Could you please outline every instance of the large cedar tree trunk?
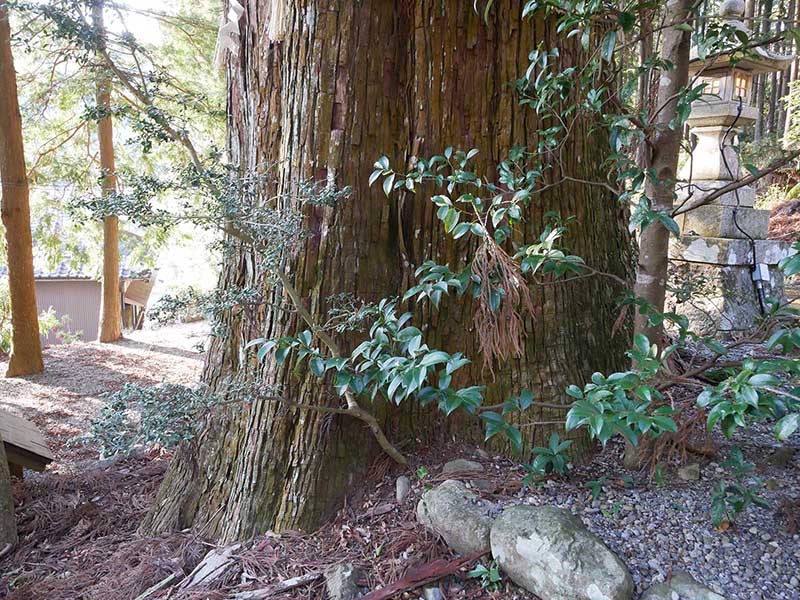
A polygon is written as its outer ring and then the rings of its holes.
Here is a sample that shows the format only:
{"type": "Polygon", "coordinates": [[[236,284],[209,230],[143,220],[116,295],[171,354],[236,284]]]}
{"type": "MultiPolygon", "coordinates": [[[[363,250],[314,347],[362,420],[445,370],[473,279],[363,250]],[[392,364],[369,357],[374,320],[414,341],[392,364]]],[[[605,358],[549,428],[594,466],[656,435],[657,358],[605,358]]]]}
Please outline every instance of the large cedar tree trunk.
{"type": "MultiPolygon", "coordinates": [[[[367,187],[374,160],[385,153],[399,169],[413,156],[440,154],[447,145],[480,149],[480,164],[495,165],[513,145],[536,145],[537,117],[517,104],[512,83],[526,71],[528,52],[541,41],[554,42],[554,27],[539,20],[521,20],[521,1],[497,3],[487,26],[466,1],[300,0],[286,4],[285,32],[278,42],[267,38],[270,1],[251,1],[241,21],[241,57],[229,67],[230,148],[232,159],[243,171],[277,163],[280,189],[301,179],[326,180],[353,187],[353,196],[336,207],[306,209],[306,227],[311,233],[302,250],[287,260],[295,283],[308,309],[323,321],[331,295],[349,291],[369,301],[400,294],[413,280],[413,269],[428,258],[461,270],[474,248],[466,241],[453,242],[444,232],[429,201],[432,190],[387,201],[379,186],[367,187]]],[[[227,406],[205,426],[196,440],[180,447],[142,530],[149,533],[195,525],[225,541],[272,529],[312,528],[336,510],[379,452],[364,424],[345,416],[304,412],[262,401],[241,407],[227,406]]],[[[445,300],[439,312],[420,308],[414,318],[427,334],[429,346],[464,352],[476,361],[457,385],[488,384],[487,402],[494,403],[525,389],[533,389],[540,400],[566,403],[562,390],[570,383],[584,383],[593,371],[623,367],[626,336],[609,337],[616,315],[613,299],[617,293],[606,281],[586,280],[534,289],[537,317],[528,320],[524,354],[496,367],[495,379],[481,369],[471,307],[461,299],[445,300]]],[[[218,390],[228,376],[251,377],[259,372],[267,383],[279,384],[288,398],[301,403],[337,403],[331,389],[289,361],[278,367],[270,360],[260,369],[241,350],[247,339],[293,334],[306,327],[293,315],[267,307],[252,319],[234,310],[227,319],[229,335],[212,341],[203,379],[218,390]]],[[[547,210],[579,218],[568,244],[594,266],[627,276],[631,251],[624,220],[614,200],[598,188],[564,186],[540,197],[529,210],[526,232],[529,241],[542,230],[547,210]]],[[[374,406],[391,438],[406,449],[435,429],[438,440],[454,435],[471,440],[483,438],[479,423],[455,419],[443,423],[434,410],[409,404],[391,414],[382,406],[374,406]]],[[[579,123],[574,143],[565,150],[565,168],[575,176],[595,178],[607,141],[589,135],[587,123],[579,123]]],[[[249,253],[227,260],[221,278],[221,286],[265,285],[249,253]]],[[[572,41],[561,43],[561,60],[574,65],[583,58],[572,41]]],[[[550,429],[525,427],[529,442],[544,443],[550,429]]],[[[563,419],[563,410],[549,415],[536,410],[523,421],[563,419]]],[[[337,341],[349,352],[358,338],[348,334],[337,341]]],[[[273,289],[273,301],[283,297],[282,289],[273,289]]]]}
{"type": "MultiPolygon", "coordinates": [[[[100,342],[112,342],[122,338],[122,318],[119,271],[120,262],[119,249],[119,224],[117,216],[110,215],[103,218],[103,265],[101,303],[98,338],[100,342]]],[[[116,172],[113,139],[113,124],[110,111],[111,81],[108,70],[101,66],[97,70],[96,89],[96,100],[98,109],[104,111],[104,116],[98,120],[97,125],[100,156],[102,195],[107,196],[116,192],[116,172]]],[[[93,5],[93,22],[100,36],[104,35],[104,21],[103,16],[104,2],[100,0],[93,5]]]]}
{"type": "Polygon", "coordinates": [[[43,365],[35,290],[30,219],[29,193],[24,154],[21,120],[18,101],[16,76],[10,41],[10,27],[5,1],[0,0],[0,179],[2,183],[2,220],[5,231],[12,328],[12,349],[6,377],[12,377],[37,373],[43,371],[43,365]]]}

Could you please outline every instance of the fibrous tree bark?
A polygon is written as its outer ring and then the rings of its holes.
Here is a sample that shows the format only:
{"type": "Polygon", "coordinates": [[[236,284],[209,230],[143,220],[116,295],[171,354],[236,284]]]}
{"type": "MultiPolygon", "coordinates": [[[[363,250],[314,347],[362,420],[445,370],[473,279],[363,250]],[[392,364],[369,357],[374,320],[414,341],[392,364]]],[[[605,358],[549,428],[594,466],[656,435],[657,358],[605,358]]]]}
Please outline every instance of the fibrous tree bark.
{"type": "MultiPolygon", "coordinates": [[[[100,318],[98,338],[100,342],[112,342],[122,338],[122,318],[119,271],[120,266],[119,245],[119,225],[118,216],[108,215],[103,218],[103,264],[100,318]]],[[[110,99],[112,83],[109,71],[102,62],[97,68],[96,85],[96,99],[97,107],[101,114],[97,122],[98,139],[100,154],[101,180],[102,194],[107,196],[116,192],[116,172],[110,99]]],[[[102,45],[105,31],[103,11],[105,1],[99,0],[93,4],[92,13],[94,26],[98,35],[98,43],[102,45]]]]}
{"type": "Polygon", "coordinates": [[[21,120],[18,101],[16,75],[13,62],[10,27],[6,1],[0,1],[0,178],[2,182],[2,221],[5,229],[12,328],[12,351],[6,376],[11,377],[37,373],[43,371],[43,365],[35,291],[28,183],[24,154],[21,120]]]}
{"type": "MultiPolygon", "coordinates": [[[[673,68],[662,73],[659,80],[656,104],[656,114],[653,124],[655,130],[651,151],[649,166],[655,177],[648,177],[645,193],[654,211],[672,212],[673,206],[682,131],[669,125],[676,120],[679,93],[688,84],[688,68],[691,38],[691,31],[678,27],[689,21],[695,0],[672,0],[666,7],[668,25],[663,34],[661,58],[666,63],[671,63],[673,68]]],[[[660,312],[664,309],[668,271],[669,241],[670,232],[661,222],[656,221],[643,230],[640,238],[637,277],[634,295],[647,301],[660,312]]],[[[646,335],[653,343],[662,344],[663,325],[649,325],[647,315],[637,313],[635,323],[635,332],[646,335]]]]}
{"type": "MultiPolygon", "coordinates": [[[[286,258],[286,270],[310,314],[323,323],[333,295],[348,291],[367,301],[400,295],[413,282],[413,269],[428,258],[461,271],[475,248],[444,233],[430,201],[431,189],[390,200],[367,182],[375,160],[385,153],[394,165],[409,164],[413,157],[440,154],[445,147],[480,148],[479,168],[497,164],[515,144],[536,147],[538,123],[534,114],[519,106],[512,83],[526,72],[528,51],[541,41],[555,45],[555,24],[521,18],[522,1],[497,3],[487,25],[473,10],[472,4],[459,1],[307,0],[285,3],[282,23],[269,18],[276,2],[248,2],[239,24],[243,42],[238,58],[228,65],[231,158],[243,173],[277,164],[277,181],[265,196],[275,196],[299,180],[326,181],[353,187],[352,196],[335,207],[305,207],[305,225],[309,233],[300,251],[286,258]]],[[[301,410],[274,402],[257,400],[243,406],[225,406],[209,420],[195,440],[180,446],[142,531],[150,533],[196,525],[212,536],[229,540],[271,529],[312,528],[333,512],[377,453],[377,445],[363,423],[348,417],[301,410]]],[[[563,388],[586,381],[592,371],[624,367],[625,336],[609,337],[617,316],[614,299],[619,290],[598,279],[579,279],[565,285],[533,287],[537,315],[527,319],[523,354],[495,367],[494,378],[482,369],[469,300],[448,297],[437,312],[427,306],[415,309],[415,322],[425,330],[427,344],[452,352],[461,351],[475,361],[458,385],[487,384],[486,401],[491,404],[530,388],[543,401],[566,404],[563,388]]],[[[279,366],[269,358],[261,367],[241,348],[251,338],[292,335],[305,328],[295,313],[275,308],[285,297],[278,285],[270,290],[264,309],[254,315],[240,310],[226,313],[227,335],[213,338],[202,378],[214,389],[225,392],[228,379],[261,377],[264,384],[280,386],[282,394],[295,403],[336,405],[329,378],[324,385],[291,359],[279,366]]],[[[525,235],[529,241],[542,230],[548,210],[578,218],[567,243],[593,266],[625,277],[630,266],[630,241],[615,199],[601,188],[570,183],[538,195],[527,216],[525,235]]],[[[455,419],[442,423],[433,407],[422,408],[411,401],[391,412],[379,401],[369,406],[396,444],[406,445],[433,434],[471,440],[483,438],[480,423],[455,419]]],[[[589,133],[589,123],[579,121],[561,163],[548,175],[555,179],[566,173],[590,180],[599,174],[605,140],[589,133]]],[[[227,259],[220,280],[224,290],[247,286],[264,289],[265,281],[248,251],[227,259]]],[[[560,41],[562,62],[575,65],[583,56],[575,39],[560,41]]],[[[522,427],[530,443],[542,444],[553,428],[522,427]]],[[[563,419],[564,411],[535,409],[523,421],[563,419]]],[[[337,335],[337,343],[348,353],[360,337],[353,333],[337,335]]]]}

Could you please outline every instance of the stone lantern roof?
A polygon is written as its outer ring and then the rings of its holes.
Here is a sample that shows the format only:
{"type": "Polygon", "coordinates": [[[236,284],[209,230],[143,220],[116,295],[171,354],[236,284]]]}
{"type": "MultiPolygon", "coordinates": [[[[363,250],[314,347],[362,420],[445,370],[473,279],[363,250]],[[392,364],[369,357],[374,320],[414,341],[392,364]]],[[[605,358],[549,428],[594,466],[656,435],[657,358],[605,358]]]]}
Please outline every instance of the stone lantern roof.
{"type": "MultiPolygon", "coordinates": [[[[763,46],[757,46],[745,52],[722,52],[700,58],[696,47],[692,47],[689,69],[690,76],[703,71],[711,77],[717,69],[734,66],[751,74],[758,74],[782,71],[789,67],[795,56],[778,54],[771,51],[763,46]]],[[[752,32],[743,21],[745,10],[745,4],[743,0],[727,0],[720,5],[719,14],[729,25],[751,37],[752,32]]]]}

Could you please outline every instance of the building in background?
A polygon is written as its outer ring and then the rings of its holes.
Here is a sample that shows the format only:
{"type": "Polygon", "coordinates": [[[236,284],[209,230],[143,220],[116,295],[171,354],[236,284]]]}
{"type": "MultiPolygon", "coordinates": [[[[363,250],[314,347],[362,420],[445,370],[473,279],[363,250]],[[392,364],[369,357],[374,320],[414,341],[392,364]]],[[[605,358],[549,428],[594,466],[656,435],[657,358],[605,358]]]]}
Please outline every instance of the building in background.
{"type": "MultiPolygon", "coordinates": [[[[43,254],[34,249],[34,272],[36,299],[39,313],[52,307],[58,319],[68,316],[66,328],[73,334],[80,333],[79,338],[84,341],[94,341],[98,337],[101,299],[101,283],[88,259],[74,258],[65,254],[55,266],[43,254]]],[[[150,295],[156,279],[156,272],[139,263],[136,248],[142,244],[140,238],[134,234],[120,232],[120,287],[123,327],[127,329],[141,329],[150,295]]],[[[59,329],[42,338],[45,344],[60,344],[59,329]]],[[[6,267],[0,267],[0,276],[6,277],[6,267]]]]}

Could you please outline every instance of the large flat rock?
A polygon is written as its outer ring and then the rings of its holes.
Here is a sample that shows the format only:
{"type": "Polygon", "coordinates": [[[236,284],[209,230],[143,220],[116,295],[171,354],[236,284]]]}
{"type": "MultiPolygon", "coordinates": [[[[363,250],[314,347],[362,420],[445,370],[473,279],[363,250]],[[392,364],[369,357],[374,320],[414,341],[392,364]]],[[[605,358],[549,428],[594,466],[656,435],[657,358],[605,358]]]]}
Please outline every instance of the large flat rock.
{"type": "Polygon", "coordinates": [[[496,520],[491,530],[491,547],[493,555],[501,569],[517,584],[544,599],[551,600],[631,600],[633,589],[632,578],[625,564],[598,538],[587,530],[579,518],[560,508],[551,506],[517,506],[506,509],[496,520]]]}

